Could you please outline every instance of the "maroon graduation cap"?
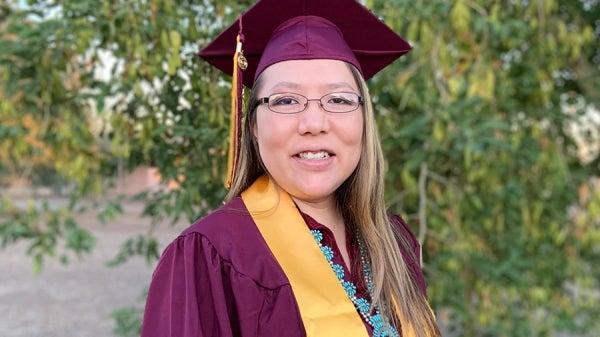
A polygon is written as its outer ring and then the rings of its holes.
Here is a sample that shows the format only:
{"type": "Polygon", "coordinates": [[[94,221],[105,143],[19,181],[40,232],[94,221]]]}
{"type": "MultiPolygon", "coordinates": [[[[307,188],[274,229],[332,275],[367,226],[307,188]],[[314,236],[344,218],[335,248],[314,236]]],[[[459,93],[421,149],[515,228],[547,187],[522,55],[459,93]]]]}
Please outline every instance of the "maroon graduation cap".
{"type": "Polygon", "coordinates": [[[260,0],[243,14],[230,26],[199,52],[199,56],[220,70],[232,76],[232,112],[227,187],[232,182],[238,156],[241,125],[241,94],[242,84],[251,88],[259,74],[267,67],[275,63],[288,60],[331,59],[346,61],[357,67],[365,79],[369,79],[382,69],[410,50],[411,46],[357,0],[260,0]]]}

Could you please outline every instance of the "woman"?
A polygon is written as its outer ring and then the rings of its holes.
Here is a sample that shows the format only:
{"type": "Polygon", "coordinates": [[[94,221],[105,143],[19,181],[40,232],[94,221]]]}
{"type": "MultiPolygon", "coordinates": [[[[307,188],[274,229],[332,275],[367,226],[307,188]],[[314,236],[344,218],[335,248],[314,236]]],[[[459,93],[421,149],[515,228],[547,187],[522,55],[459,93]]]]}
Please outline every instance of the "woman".
{"type": "Polygon", "coordinates": [[[242,81],[253,88],[241,134],[239,157],[235,155],[231,185],[226,204],[188,228],[164,252],[153,276],[143,321],[142,336],[412,336],[427,337],[440,335],[426,298],[424,279],[419,267],[419,248],[414,236],[399,217],[389,217],[386,213],[383,195],[383,159],[370,100],[365,80],[411,48],[355,0],[305,1],[264,0],[257,3],[234,25],[201,52],[201,56],[228,73],[233,73],[214,55],[235,54],[233,50],[219,51],[223,40],[231,41],[231,31],[243,39],[249,66],[242,81]],[[383,41],[363,49],[366,38],[353,36],[357,23],[368,36],[384,36],[383,41]],[[269,13],[281,13],[281,19],[265,18],[267,8],[269,13]],[[389,49],[385,54],[376,49],[382,44],[389,49]]]}

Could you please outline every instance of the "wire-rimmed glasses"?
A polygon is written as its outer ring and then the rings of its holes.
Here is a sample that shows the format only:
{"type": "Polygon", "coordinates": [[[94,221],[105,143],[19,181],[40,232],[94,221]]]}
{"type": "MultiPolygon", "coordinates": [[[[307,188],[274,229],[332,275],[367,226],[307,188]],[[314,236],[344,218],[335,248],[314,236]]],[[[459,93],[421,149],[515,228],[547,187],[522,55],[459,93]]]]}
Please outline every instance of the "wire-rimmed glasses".
{"type": "Polygon", "coordinates": [[[307,107],[309,101],[317,101],[324,110],[333,113],[344,113],[351,112],[355,110],[364,103],[364,98],[356,93],[350,92],[333,92],[325,95],[317,99],[310,99],[300,94],[294,93],[276,93],[266,97],[259,98],[253,110],[260,104],[268,104],[268,107],[271,111],[282,114],[293,114],[303,112],[307,107]]]}

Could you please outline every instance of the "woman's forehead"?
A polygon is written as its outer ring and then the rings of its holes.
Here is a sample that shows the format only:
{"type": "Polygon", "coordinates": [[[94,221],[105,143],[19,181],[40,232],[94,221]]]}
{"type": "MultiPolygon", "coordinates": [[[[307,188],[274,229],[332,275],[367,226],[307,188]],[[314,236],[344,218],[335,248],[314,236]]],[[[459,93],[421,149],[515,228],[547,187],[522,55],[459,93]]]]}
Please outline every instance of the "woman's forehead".
{"type": "Polygon", "coordinates": [[[324,59],[315,59],[311,60],[291,60],[279,62],[268,67],[261,75],[261,88],[270,91],[279,88],[283,89],[296,90],[316,89],[329,91],[334,90],[357,90],[358,86],[349,65],[343,61],[324,59]]]}

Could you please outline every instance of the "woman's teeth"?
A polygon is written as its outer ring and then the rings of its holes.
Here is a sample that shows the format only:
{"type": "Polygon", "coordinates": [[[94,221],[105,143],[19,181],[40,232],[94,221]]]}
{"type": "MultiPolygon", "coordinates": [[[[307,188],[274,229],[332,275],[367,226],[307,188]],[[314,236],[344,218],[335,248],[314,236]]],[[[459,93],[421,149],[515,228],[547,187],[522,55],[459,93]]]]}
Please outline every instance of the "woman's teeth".
{"type": "Polygon", "coordinates": [[[298,154],[298,156],[302,159],[311,160],[318,159],[322,159],[327,158],[330,156],[329,153],[322,151],[320,152],[303,152],[298,154]]]}

